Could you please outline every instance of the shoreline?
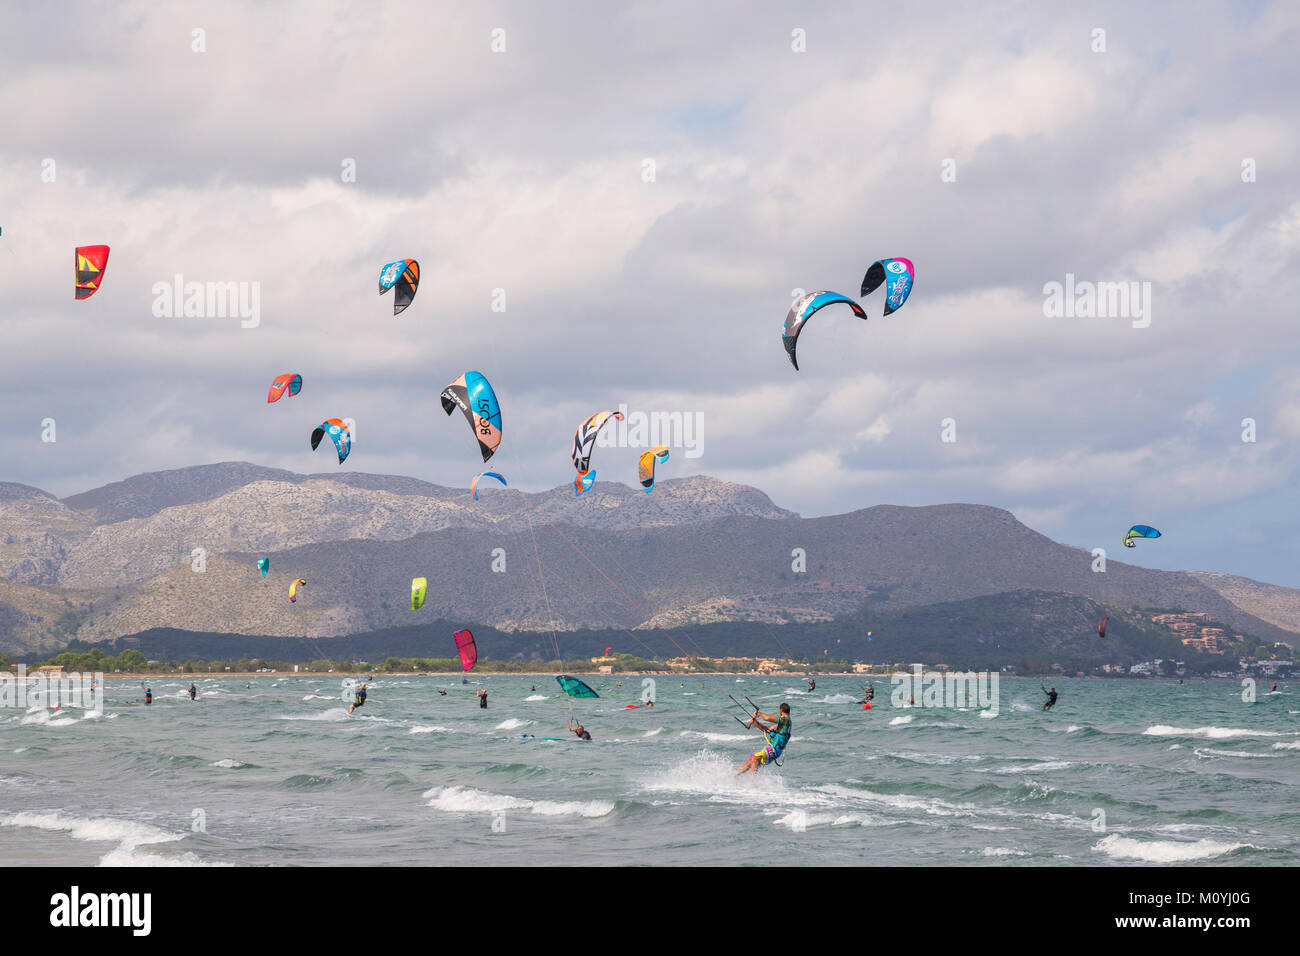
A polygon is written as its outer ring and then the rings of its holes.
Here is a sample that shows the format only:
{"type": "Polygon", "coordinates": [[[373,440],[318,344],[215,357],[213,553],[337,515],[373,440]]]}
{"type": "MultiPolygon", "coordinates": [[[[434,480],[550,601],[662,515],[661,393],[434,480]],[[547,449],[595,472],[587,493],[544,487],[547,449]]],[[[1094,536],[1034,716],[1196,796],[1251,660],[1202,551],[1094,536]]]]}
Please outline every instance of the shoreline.
{"type": "MultiPolygon", "coordinates": [[[[554,678],[556,673],[548,671],[512,672],[366,671],[306,672],[279,671],[273,672],[192,672],[176,673],[140,672],[105,674],[104,681],[117,680],[141,681],[170,679],[185,680],[228,678],[244,679],[261,678],[281,679],[286,678],[356,678],[379,679],[387,677],[428,677],[453,678],[470,675],[474,678],[487,677],[554,678]]],[[[780,671],[765,674],[726,672],[695,672],[687,674],[657,671],[621,671],[614,674],[601,674],[575,670],[570,672],[584,677],[619,679],[641,677],[675,677],[684,682],[690,678],[746,678],[785,677],[802,680],[809,675],[804,673],[780,671]]],[[[1018,674],[999,676],[1004,679],[1050,680],[1108,680],[1112,679],[1175,682],[1223,680],[1236,681],[1243,675],[1224,677],[1197,676],[1180,678],[1145,675],[1087,675],[1083,677],[1055,675],[1018,674]]],[[[915,675],[910,672],[894,672],[883,674],[857,674],[850,672],[818,673],[814,679],[855,678],[861,681],[890,680],[895,677],[910,679],[915,675]]],[[[30,670],[27,675],[28,680],[39,678],[39,674],[30,670]]],[[[0,676],[17,676],[11,671],[0,671],[0,676]]]]}

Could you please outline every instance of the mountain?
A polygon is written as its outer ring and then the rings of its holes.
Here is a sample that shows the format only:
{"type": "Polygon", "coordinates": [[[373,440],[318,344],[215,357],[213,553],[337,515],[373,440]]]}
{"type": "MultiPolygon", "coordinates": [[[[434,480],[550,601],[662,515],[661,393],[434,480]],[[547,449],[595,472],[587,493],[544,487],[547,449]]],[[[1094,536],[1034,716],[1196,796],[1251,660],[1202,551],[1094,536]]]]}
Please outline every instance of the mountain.
{"type": "Polygon", "coordinates": [[[701,627],[744,622],[773,631],[823,624],[1014,593],[1074,596],[1104,608],[1201,611],[1234,630],[1267,640],[1295,639],[1288,627],[1300,619],[1300,592],[1221,575],[1149,570],[1110,560],[1104,573],[1093,573],[1091,553],[1054,542],[999,509],[964,503],[913,508],[879,505],[841,515],[807,519],[775,506],[762,491],[701,476],[658,481],[653,494],[605,481],[578,498],[569,486],[529,495],[491,487],[476,502],[467,492],[407,478],[360,474],[304,475],[237,462],[141,475],[63,499],[20,485],[0,485],[0,648],[12,650],[105,640],[162,628],[193,632],[318,638],[365,634],[410,625],[409,582],[415,575],[429,578],[429,595],[419,620],[465,621],[514,632],[701,627]],[[297,604],[286,601],[288,583],[299,576],[309,580],[297,604]],[[271,558],[271,573],[263,580],[254,567],[260,556],[271,558]]]}

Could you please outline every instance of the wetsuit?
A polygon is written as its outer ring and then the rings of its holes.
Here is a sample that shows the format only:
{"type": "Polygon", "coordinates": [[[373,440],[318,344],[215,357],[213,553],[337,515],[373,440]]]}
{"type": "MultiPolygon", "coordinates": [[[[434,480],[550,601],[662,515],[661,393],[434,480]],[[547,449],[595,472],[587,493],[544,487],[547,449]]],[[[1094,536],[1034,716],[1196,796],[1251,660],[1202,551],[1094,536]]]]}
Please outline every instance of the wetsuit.
{"type": "Polygon", "coordinates": [[[485,709],[487,708],[487,693],[484,691],[479,693],[479,704],[480,708],[485,709]]]}
{"type": "Polygon", "coordinates": [[[1043,706],[1043,710],[1050,710],[1056,703],[1058,694],[1054,690],[1050,692],[1047,692],[1048,700],[1043,706]]]}
{"type": "Polygon", "coordinates": [[[145,696],[145,705],[151,705],[152,701],[152,694],[151,690],[147,690],[145,696]]]}
{"type": "Polygon", "coordinates": [[[363,689],[358,689],[355,694],[355,699],[354,708],[363,706],[366,700],[367,692],[363,689]]]}
{"type": "Polygon", "coordinates": [[[189,689],[189,695],[191,700],[194,701],[196,698],[196,688],[192,683],[189,689]]]}
{"type": "Polygon", "coordinates": [[[773,730],[764,733],[768,742],[764,749],[757,752],[753,755],[758,758],[759,766],[778,760],[788,744],[792,730],[790,717],[781,713],[773,730]]]}
{"type": "Polygon", "coordinates": [[[577,734],[578,738],[585,741],[591,741],[592,738],[589,732],[584,729],[580,734],[577,734]]]}

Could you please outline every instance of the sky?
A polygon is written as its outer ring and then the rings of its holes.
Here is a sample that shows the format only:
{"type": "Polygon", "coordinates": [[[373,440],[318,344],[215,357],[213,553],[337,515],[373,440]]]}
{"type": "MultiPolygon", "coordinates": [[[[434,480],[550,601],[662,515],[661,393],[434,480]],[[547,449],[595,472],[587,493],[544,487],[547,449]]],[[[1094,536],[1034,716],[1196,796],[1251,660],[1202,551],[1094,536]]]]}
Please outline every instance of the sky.
{"type": "MultiPolygon", "coordinates": [[[[1043,535],[1149,567],[1222,571],[1299,587],[1300,339],[1295,330],[1300,289],[1300,6],[1288,3],[920,4],[729,2],[711,3],[4,3],[0,11],[0,438],[6,451],[0,477],[64,496],[144,472],[238,459],[309,474],[337,469],[409,476],[463,488],[483,466],[467,423],[442,414],[438,392],[469,368],[487,375],[501,400],[504,440],[491,466],[526,491],[572,483],[571,436],[581,419],[602,408],[681,414],[700,424],[698,455],[673,446],[659,477],[705,474],[762,488],[778,505],[811,517],[885,504],[981,503],[1006,508],[1043,535]],[[799,372],[781,348],[781,323],[800,289],[857,294],[867,266],[889,256],[915,263],[915,288],[904,308],[885,318],[881,291],[864,298],[865,323],[841,305],[814,315],[799,340],[799,372]],[[189,315],[160,299],[179,274],[185,283],[232,283],[259,302],[256,318],[189,315]],[[1144,310],[1051,309],[1050,288],[1076,283],[1130,282],[1144,310]],[[381,265],[417,258],[422,282],[413,305],[398,317],[376,286],[381,265]],[[73,299],[73,248],[102,242],[113,249],[98,293],[73,299]],[[313,426],[331,416],[356,421],[350,460],[308,447],[313,426]],[[268,406],[265,390],[280,372],[303,374],[303,393],[268,406]],[[1122,550],[1123,531],[1136,522],[1161,528],[1163,539],[1122,550]]],[[[639,448],[597,447],[597,479],[635,483],[639,448]]]]}

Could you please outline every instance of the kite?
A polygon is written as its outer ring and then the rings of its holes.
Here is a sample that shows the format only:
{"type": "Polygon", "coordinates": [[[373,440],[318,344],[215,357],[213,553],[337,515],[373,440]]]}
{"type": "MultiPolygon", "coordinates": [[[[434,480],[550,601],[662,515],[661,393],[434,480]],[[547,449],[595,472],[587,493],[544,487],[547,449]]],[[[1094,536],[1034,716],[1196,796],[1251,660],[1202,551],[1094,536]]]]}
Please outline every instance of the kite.
{"type": "Polygon", "coordinates": [[[571,457],[577,472],[575,483],[576,495],[580,495],[591,487],[595,479],[595,471],[590,468],[590,460],[598,433],[611,417],[620,421],[624,420],[623,412],[615,410],[605,410],[591,415],[580,424],[574,434],[571,457]]]}
{"type": "Polygon", "coordinates": [[[327,431],[333,441],[337,451],[339,464],[343,463],[350,453],[351,441],[350,433],[343,420],[335,418],[327,420],[313,430],[311,438],[311,450],[316,450],[327,431]]]}
{"type": "Polygon", "coordinates": [[[885,287],[886,301],[883,315],[887,316],[900,309],[907,299],[914,285],[914,266],[910,260],[903,258],[882,259],[872,264],[868,269],[861,286],[861,296],[866,297],[883,283],[885,287]]]}
{"type": "Polygon", "coordinates": [[[830,305],[841,303],[847,305],[859,319],[866,320],[867,315],[860,305],[849,297],[831,291],[820,291],[805,294],[793,303],[786,317],[782,335],[783,344],[795,369],[798,370],[796,355],[797,340],[804,325],[815,313],[830,305]]]}
{"type": "Polygon", "coordinates": [[[639,461],[639,479],[644,491],[648,493],[653,489],[655,477],[655,466],[656,460],[661,463],[666,462],[669,458],[669,449],[664,446],[656,446],[641,454],[639,461]]]}
{"type": "Polygon", "coordinates": [[[413,578],[411,585],[411,608],[413,611],[421,608],[425,600],[427,592],[427,579],[423,577],[413,578]]]}
{"type": "Polygon", "coordinates": [[[296,396],[302,389],[302,375],[292,373],[286,373],[276,377],[271,384],[268,394],[267,403],[277,402],[286,393],[291,396],[296,396]]]}
{"type": "Polygon", "coordinates": [[[1133,538],[1159,538],[1162,534],[1153,527],[1142,525],[1135,525],[1129,529],[1124,538],[1124,546],[1130,548],[1136,548],[1133,538]]]}
{"type": "Polygon", "coordinates": [[[1105,638],[1107,625],[1110,618],[1108,616],[1099,622],[1098,627],[1098,633],[1100,638],[1105,638]]]}
{"type": "Polygon", "coordinates": [[[477,371],[467,371],[446,387],[441,394],[441,403],[447,415],[451,416],[456,407],[460,408],[478,440],[483,462],[487,462],[496,451],[502,439],[502,419],[500,407],[493,388],[485,377],[477,371]]]}
{"type": "Polygon", "coordinates": [[[599,694],[581,680],[564,675],[558,675],[556,679],[560,686],[570,697],[583,698],[598,698],[599,694]]]}
{"type": "Polygon", "coordinates": [[[90,298],[99,288],[109,258],[110,247],[106,245],[76,246],[74,261],[76,278],[75,283],[76,300],[90,298]]]}
{"type": "Polygon", "coordinates": [[[262,577],[266,576],[270,567],[270,560],[268,557],[258,558],[257,565],[262,577]]]}
{"type": "Polygon", "coordinates": [[[299,586],[306,586],[307,582],[305,578],[300,578],[291,583],[289,590],[289,598],[290,602],[296,603],[296,596],[299,586]]]}
{"type": "Polygon", "coordinates": [[[381,270],[379,280],[379,294],[383,295],[390,289],[396,286],[393,315],[401,314],[411,303],[419,286],[419,265],[415,259],[403,259],[386,264],[381,270]]]}
{"type": "Polygon", "coordinates": [[[483,472],[475,476],[471,483],[471,489],[474,499],[478,500],[478,495],[477,486],[481,478],[488,477],[497,479],[503,486],[508,487],[506,480],[502,475],[494,472],[483,472]]]}
{"type": "Polygon", "coordinates": [[[474,667],[477,660],[476,646],[472,633],[466,629],[454,632],[454,638],[462,662],[463,670],[468,671],[474,667]]]}

